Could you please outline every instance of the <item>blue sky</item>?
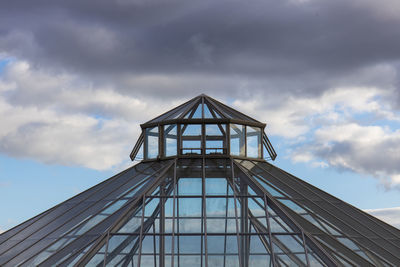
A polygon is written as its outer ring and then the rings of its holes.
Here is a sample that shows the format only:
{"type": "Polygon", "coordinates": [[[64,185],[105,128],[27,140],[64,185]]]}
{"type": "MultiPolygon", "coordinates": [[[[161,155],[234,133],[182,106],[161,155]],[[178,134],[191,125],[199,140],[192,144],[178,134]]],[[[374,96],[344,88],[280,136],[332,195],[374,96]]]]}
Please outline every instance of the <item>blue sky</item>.
{"type": "Polygon", "coordinates": [[[94,6],[90,2],[44,0],[34,4],[27,1],[15,1],[0,4],[0,199],[6,205],[0,206],[0,231],[6,230],[130,166],[129,154],[140,132],[140,124],[201,93],[207,94],[267,124],[266,131],[278,153],[276,165],[330,193],[395,225],[400,226],[400,35],[400,3],[393,0],[374,1],[370,0],[335,1],[321,0],[254,1],[252,5],[246,5],[241,1],[171,1],[167,3],[152,1],[146,4],[134,0],[114,2],[99,0],[94,6]]]}

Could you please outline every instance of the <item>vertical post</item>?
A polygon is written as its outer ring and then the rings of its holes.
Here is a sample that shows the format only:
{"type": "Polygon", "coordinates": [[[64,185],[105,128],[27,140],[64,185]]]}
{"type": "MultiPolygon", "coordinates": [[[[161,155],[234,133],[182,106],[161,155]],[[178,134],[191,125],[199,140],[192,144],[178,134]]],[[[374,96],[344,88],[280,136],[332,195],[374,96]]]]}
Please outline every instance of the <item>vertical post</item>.
{"type": "Polygon", "coordinates": [[[247,157],[247,126],[244,125],[242,126],[244,139],[243,141],[244,147],[244,157],[247,157]]]}
{"type": "Polygon", "coordinates": [[[226,136],[227,134],[226,141],[226,149],[227,155],[230,155],[230,143],[231,145],[230,138],[231,138],[230,135],[230,128],[231,128],[229,123],[227,124],[226,125],[226,136]]]}
{"type": "Polygon", "coordinates": [[[172,239],[171,258],[171,267],[174,267],[175,249],[175,232],[176,208],[176,180],[177,182],[176,175],[176,164],[177,160],[175,158],[173,177],[173,211],[172,215],[173,219],[172,224],[172,239]]]}
{"type": "Polygon", "coordinates": [[[248,234],[249,225],[248,222],[248,200],[247,196],[248,194],[248,190],[247,183],[246,185],[242,179],[240,181],[240,195],[242,195],[241,200],[241,218],[240,216],[241,224],[241,234],[242,232],[241,239],[241,255],[242,253],[243,266],[248,266],[249,254],[249,241],[250,237],[248,234]]]}
{"type": "Polygon", "coordinates": [[[263,159],[263,145],[262,134],[264,130],[263,129],[265,128],[260,128],[260,131],[258,135],[258,147],[259,151],[258,156],[259,158],[263,159]]]}
{"type": "Polygon", "coordinates": [[[152,226],[153,230],[153,253],[154,267],[157,267],[157,260],[156,253],[157,255],[156,246],[156,239],[155,224],[155,220],[153,220],[153,228],[152,226]]]}
{"type": "Polygon", "coordinates": [[[164,200],[165,192],[165,182],[164,182],[160,184],[160,214],[159,231],[160,235],[159,240],[159,266],[161,267],[165,267],[165,235],[164,237],[165,231],[165,198],[164,200]]]}
{"type": "MultiPolygon", "coordinates": [[[[225,223],[224,234],[225,232],[224,239],[224,254],[223,267],[226,267],[226,260],[227,242],[227,236],[228,218],[228,214],[229,196],[229,184],[227,180],[226,195],[226,201],[225,218],[225,223]]],[[[226,168],[226,163],[225,165],[225,170],[226,168]]]]}
{"type": "Polygon", "coordinates": [[[204,222],[203,227],[204,235],[204,239],[205,259],[205,267],[209,266],[208,265],[208,256],[207,237],[207,220],[206,207],[206,203],[205,190],[206,192],[205,183],[205,159],[203,156],[202,165],[202,217],[204,222]]]}
{"type": "MultiPolygon", "coordinates": [[[[178,235],[177,238],[177,257],[178,267],[180,267],[180,235],[178,235]]],[[[177,201],[177,233],[180,233],[179,224],[179,215],[180,217],[179,208],[179,199],[181,199],[178,196],[177,201]]],[[[179,185],[178,183],[176,184],[177,190],[177,195],[179,196],[179,185]]],[[[174,267],[173,265],[172,267],[174,267]]]]}
{"type": "Polygon", "coordinates": [[[159,149],[158,158],[163,158],[165,156],[164,141],[164,126],[160,125],[158,126],[159,138],[159,149]]]}
{"type": "Polygon", "coordinates": [[[182,137],[181,139],[181,124],[177,124],[177,154],[178,156],[181,155],[182,137]]]}
{"type": "Polygon", "coordinates": [[[234,198],[234,210],[235,214],[236,230],[237,241],[238,249],[239,265],[240,267],[244,267],[243,262],[241,251],[241,247],[239,231],[240,231],[238,216],[237,205],[237,193],[235,189],[234,180],[235,174],[234,176],[234,171],[233,167],[234,167],[232,158],[231,160],[230,158],[231,172],[231,181],[228,181],[232,189],[234,198]]]}
{"type": "Polygon", "coordinates": [[[144,136],[143,151],[143,157],[145,160],[148,159],[148,137],[147,128],[146,128],[142,131],[144,131],[144,136]]]}
{"type": "Polygon", "coordinates": [[[142,213],[141,222],[139,238],[139,245],[138,262],[138,267],[142,266],[141,265],[141,258],[142,250],[143,232],[144,221],[145,213],[145,206],[146,200],[145,195],[144,193],[142,200],[143,201],[142,206],[142,213]]]}
{"type": "Polygon", "coordinates": [[[205,132],[205,128],[206,126],[203,122],[201,125],[201,147],[202,155],[204,156],[206,153],[206,147],[205,132]]]}

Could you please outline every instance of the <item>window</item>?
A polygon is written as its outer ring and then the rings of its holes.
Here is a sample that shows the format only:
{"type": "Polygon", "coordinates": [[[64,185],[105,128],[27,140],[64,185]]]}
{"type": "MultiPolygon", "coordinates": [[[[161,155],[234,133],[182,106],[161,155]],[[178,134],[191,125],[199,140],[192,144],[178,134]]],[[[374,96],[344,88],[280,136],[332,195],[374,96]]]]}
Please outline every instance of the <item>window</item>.
{"type": "Polygon", "coordinates": [[[174,123],[173,125],[165,125],[164,128],[164,152],[166,157],[171,156],[175,156],[177,153],[177,127],[174,123]]]}
{"type": "Polygon", "coordinates": [[[246,128],[246,133],[247,141],[246,139],[247,151],[247,157],[257,158],[261,158],[262,141],[261,136],[261,128],[248,126],[246,128]]]}
{"type": "Polygon", "coordinates": [[[145,141],[145,159],[152,159],[157,158],[159,150],[158,148],[159,144],[158,137],[159,136],[158,127],[152,127],[150,128],[146,128],[145,141]]]}
{"type": "Polygon", "coordinates": [[[198,124],[187,124],[182,126],[181,130],[182,134],[182,147],[181,151],[182,155],[189,154],[202,154],[202,125],[198,124]]]}
{"type": "Polygon", "coordinates": [[[206,127],[206,154],[225,154],[226,148],[226,125],[222,124],[207,124],[206,127]]]}
{"type": "Polygon", "coordinates": [[[236,124],[231,124],[230,127],[230,151],[231,155],[240,156],[245,156],[245,126],[236,124]]]}

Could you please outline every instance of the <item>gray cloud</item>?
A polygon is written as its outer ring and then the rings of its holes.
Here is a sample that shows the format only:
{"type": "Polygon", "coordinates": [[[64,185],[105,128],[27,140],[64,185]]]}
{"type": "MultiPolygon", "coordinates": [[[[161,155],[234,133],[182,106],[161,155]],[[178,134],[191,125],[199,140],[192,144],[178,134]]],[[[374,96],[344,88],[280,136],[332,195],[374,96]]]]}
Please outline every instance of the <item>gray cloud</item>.
{"type": "MultiPolygon", "coordinates": [[[[209,88],[240,94],[240,85],[231,86],[229,81],[234,77],[241,80],[250,80],[253,90],[268,93],[285,90],[292,93],[313,95],[336,85],[350,73],[384,63],[392,64],[400,59],[400,36],[397,30],[400,26],[400,20],[381,7],[377,8],[380,3],[317,0],[311,1],[254,1],[250,4],[234,0],[216,1],[203,1],[195,3],[184,1],[95,1],[68,1],[56,2],[43,0],[32,3],[25,1],[2,2],[0,49],[39,65],[87,75],[99,84],[107,82],[117,83],[123,78],[129,77],[138,78],[145,74],[172,76],[179,80],[179,76],[195,76],[200,80],[217,75],[221,77],[217,83],[203,83],[209,88]]],[[[147,93],[146,89],[130,84],[130,88],[117,87],[130,93],[147,93]]],[[[362,81],[356,80],[349,81],[354,85],[370,85],[380,81],[362,81]]],[[[181,91],[189,96],[197,89],[194,84],[181,91]]],[[[157,87],[162,94],[164,85],[155,82],[150,87],[157,87]]]]}

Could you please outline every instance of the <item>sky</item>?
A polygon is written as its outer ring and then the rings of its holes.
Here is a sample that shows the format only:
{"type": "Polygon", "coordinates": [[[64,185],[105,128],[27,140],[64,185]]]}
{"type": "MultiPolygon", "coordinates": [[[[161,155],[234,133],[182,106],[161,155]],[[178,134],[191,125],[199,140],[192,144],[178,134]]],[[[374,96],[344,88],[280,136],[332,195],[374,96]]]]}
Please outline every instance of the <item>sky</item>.
{"type": "Polygon", "coordinates": [[[8,229],[132,165],[129,154],[140,132],[139,125],[185,101],[203,93],[219,100],[267,124],[266,131],[278,154],[275,164],[353,205],[367,211],[400,228],[400,2],[396,0],[256,0],[252,1],[224,0],[215,1],[151,0],[74,0],[64,1],[44,0],[32,1],[14,0],[0,2],[0,202],[0,232],[8,229]]]}

